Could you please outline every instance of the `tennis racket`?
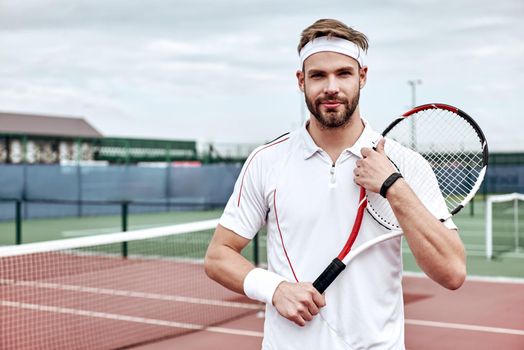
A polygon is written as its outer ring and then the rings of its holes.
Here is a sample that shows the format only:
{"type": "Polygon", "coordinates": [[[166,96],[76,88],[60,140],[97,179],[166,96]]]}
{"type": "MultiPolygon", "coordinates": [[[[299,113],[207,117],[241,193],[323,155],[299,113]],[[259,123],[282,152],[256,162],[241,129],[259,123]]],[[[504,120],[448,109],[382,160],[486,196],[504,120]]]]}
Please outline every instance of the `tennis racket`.
{"type": "MultiPolygon", "coordinates": [[[[473,197],[480,187],[486,172],[488,160],[488,149],[486,140],[481,129],[471,117],[458,108],[444,104],[434,103],[419,106],[405,113],[390,124],[381,135],[386,138],[385,151],[387,156],[422,202],[427,206],[427,203],[440,203],[441,209],[437,217],[443,222],[460,211],[473,197]]],[[[339,254],[312,284],[322,294],[328,287],[354,258],[376,244],[402,235],[399,224],[387,200],[377,193],[367,192],[361,187],[356,217],[347,242],[339,254]],[[352,246],[356,239],[366,210],[379,224],[392,231],[367,241],[351,251],[352,246]]]]}

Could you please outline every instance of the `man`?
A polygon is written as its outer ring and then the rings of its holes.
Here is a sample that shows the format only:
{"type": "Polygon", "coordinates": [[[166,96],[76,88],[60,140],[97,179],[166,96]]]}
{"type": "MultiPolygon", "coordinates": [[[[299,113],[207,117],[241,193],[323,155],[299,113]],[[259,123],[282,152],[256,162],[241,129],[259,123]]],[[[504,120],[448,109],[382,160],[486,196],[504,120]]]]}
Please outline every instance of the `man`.
{"type": "MultiPolygon", "coordinates": [[[[298,49],[302,67],[296,74],[299,87],[304,94],[311,117],[300,130],[284,135],[254,151],[245,164],[210,245],[206,257],[206,272],[213,279],[230,289],[266,303],[266,314],[263,349],[404,349],[404,322],[401,284],[402,262],[400,237],[378,245],[353,261],[322,296],[311,284],[343,246],[356,216],[360,184],[368,191],[379,192],[385,182],[396,170],[385,155],[383,140],[360,116],[359,102],[360,90],[365,86],[368,69],[364,64],[364,53],[369,48],[366,36],[336,20],[318,20],[303,31],[298,49]],[[268,271],[255,267],[239,254],[265,223],[268,231],[268,271]]],[[[465,278],[465,252],[452,220],[442,224],[431,211],[438,210],[431,203],[423,205],[401,177],[387,188],[386,196],[403,230],[407,241],[421,269],[436,282],[450,289],[459,288],[465,278]]],[[[366,214],[355,246],[385,232],[383,227],[366,214]]]]}

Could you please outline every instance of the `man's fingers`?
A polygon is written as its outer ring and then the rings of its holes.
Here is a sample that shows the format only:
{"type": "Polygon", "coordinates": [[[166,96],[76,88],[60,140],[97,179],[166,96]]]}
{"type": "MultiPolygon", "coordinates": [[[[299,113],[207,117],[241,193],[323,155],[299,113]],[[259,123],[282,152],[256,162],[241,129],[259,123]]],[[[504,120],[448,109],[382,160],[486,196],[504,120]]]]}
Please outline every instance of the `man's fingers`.
{"type": "Polygon", "coordinates": [[[307,306],[303,304],[297,304],[294,309],[292,313],[290,314],[288,318],[297,324],[301,326],[304,326],[305,324],[313,319],[313,315],[309,311],[307,306]]]}
{"type": "Polygon", "coordinates": [[[305,326],[306,322],[302,317],[301,315],[299,315],[295,316],[292,320],[293,322],[302,327],[305,326]]]}
{"type": "Polygon", "coordinates": [[[325,296],[322,294],[315,290],[315,292],[313,295],[313,300],[316,305],[320,308],[325,306],[326,305],[325,296]]]}
{"type": "Polygon", "coordinates": [[[370,148],[365,147],[361,149],[361,153],[363,157],[364,158],[365,158],[371,154],[374,151],[370,148]]]}
{"type": "Polygon", "coordinates": [[[321,307],[325,306],[325,301],[324,296],[319,293],[313,286],[311,283],[287,283],[283,282],[275,293],[274,300],[274,305],[282,316],[300,326],[304,326],[308,322],[312,320],[320,311],[321,307]]]}
{"type": "Polygon", "coordinates": [[[304,320],[309,321],[311,321],[313,318],[313,316],[307,308],[306,308],[300,312],[300,314],[304,320]]]}
{"type": "Polygon", "coordinates": [[[385,154],[384,148],[385,144],[385,138],[381,138],[378,143],[376,147],[376,150],[378,153],[385,154]]]}
{"type": "Polygon", "coordinates": [[[307,307],[309,312],[311,315],[315,315],[319,313],[319,308],[316,304],[314,300],[314,298],[307,303],[307,307]]]}
{"type": "Polygon", "coordinates": [[[309,311],[312,316],[313,314],[313,316],[318,314],[320,310],[319,309],[315,304],[313,304],[309,307],[309,311]]]}

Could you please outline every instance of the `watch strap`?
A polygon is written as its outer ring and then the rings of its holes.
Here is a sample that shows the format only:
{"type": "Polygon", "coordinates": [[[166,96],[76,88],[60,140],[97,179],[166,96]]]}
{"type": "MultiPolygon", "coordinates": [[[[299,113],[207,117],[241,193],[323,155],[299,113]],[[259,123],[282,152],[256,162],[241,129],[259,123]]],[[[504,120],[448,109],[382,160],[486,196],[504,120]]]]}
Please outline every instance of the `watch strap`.
{"type": "Polygon", "coordinates": [[[400,173],[396,172],[392,174],[384,181],[384,182],[381,187],[379,192],[382,197],[386,198],[386,195],[389,188],[400,178],[402,178],[402,176],[400,173]]]}

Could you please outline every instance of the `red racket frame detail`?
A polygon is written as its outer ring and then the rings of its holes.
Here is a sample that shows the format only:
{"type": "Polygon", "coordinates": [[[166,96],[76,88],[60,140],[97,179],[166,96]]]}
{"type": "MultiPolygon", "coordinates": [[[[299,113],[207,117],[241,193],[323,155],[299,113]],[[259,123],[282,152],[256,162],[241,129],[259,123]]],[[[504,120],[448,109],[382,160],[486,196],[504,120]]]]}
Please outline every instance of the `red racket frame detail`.
{"type": "Polygon", "coordinates": [[[353,227],[349,237],[345,245],[337,257],[339,260],[343,260],[343,259],[350,251],[358,235],[363,218],[364,212],[368,201],[364,200],[366,193],[365,189],[362,186],[360,189],[359,202],[359,206],[353,227]]]}

